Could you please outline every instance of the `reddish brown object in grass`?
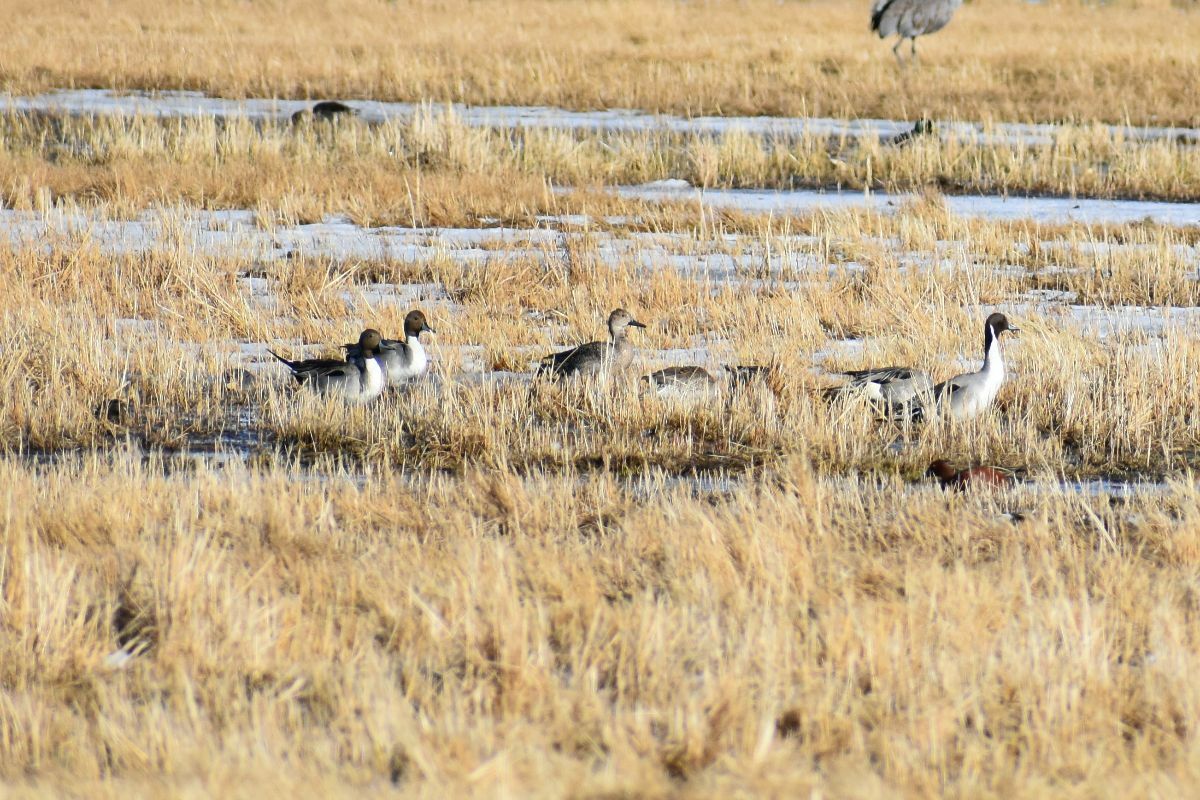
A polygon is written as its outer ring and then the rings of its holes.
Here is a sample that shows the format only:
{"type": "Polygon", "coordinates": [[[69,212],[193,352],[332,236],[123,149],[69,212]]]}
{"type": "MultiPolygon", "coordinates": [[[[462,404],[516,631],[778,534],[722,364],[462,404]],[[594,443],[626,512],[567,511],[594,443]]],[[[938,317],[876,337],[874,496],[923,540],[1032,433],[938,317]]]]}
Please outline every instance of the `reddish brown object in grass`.
{"type": "Polygon", "coordinates": [[[1007,488],[1013,485],[1015,478],[1012,472],[1003,468],[988,466],[980,466],[957,470],[947,461],[939,459],[933,462],[927,470],[926,477],[937,477],[942,488],[963,491],[969,487],[984,488],[1007,488]]]}

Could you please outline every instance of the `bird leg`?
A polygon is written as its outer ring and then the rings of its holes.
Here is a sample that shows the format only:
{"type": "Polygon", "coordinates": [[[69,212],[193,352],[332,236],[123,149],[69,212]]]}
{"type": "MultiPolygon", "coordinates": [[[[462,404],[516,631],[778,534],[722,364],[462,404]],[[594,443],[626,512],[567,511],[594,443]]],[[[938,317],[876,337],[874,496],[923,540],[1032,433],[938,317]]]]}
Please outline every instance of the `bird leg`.
{"type": "Polygon", "coordinates": [[[913,36],[915,37],[911,37],[911,60],[915,62],[917,60],[916,39],[917,37],[913,36]]]}
{"type": "Polygon", "coordinates": [[[899,52],[899,49],[903,42],[904,37],[902,35],[897,41],[892,50],[893,53],[897,60],[898,64],[903,65],[903,61],[902,57],[899,52]]]}

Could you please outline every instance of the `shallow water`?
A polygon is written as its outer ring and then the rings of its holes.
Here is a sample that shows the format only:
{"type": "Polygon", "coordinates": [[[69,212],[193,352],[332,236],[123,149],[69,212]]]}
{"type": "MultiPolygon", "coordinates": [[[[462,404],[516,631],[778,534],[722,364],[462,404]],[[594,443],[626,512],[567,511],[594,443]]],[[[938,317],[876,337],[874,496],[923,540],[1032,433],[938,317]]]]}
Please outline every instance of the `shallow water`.
{"type": "MultiPolygon", "coordinates": [[[[755,237],[730,234],[702,243],[689,234],[574,232],[535,228],[428,229],[396,227],[364,228],[338,216],[310,225],[259,227],[254,212],[168,209],[143,214],[132,220],[112,220],[82,212],[0,210],[0,242],[33,247],[94,246],[107,253],[138,253],[157,248],[184,248],[201,255],[227,257],[246,264],[238,283],[249,306],[273,311],[282,307],[263,265],[285,261],[297,254],[353,264],[366,260],[403,264],[443,259],[481,268],[508,260],[532,260],[547,266],[557,263],[570,237],[586,236],[602,264],[634,266],[646,270],[675,270],[706,282],[715,292],[731,285],[754,290],[795,291],[801,283],[862,270],[856,262],[826,264],[818,254],[820,241],[808,236],[755,237]]],[[[1162,337],[1170,330],[1191,330],[1200,322],[1200,308],[1080,305],[1071,292],[1033,291],[1008,299],[1003,308],[1017,314],[1042,316],[1053,324],[1098,338],[1130,334],[1162,337]]],[[[360,308],[431,306],[451,315],[455,305],[443,286],[432,283],[355,282],[349,273],[339,294],[344,303],[360,308]]],[[[935,251],[900,251],[898,241],[882,241],[908,269],[944,266],[971,267],[971,256],[959,242],[939,242],[935,251]]],[[[1200,251],[1188,247],[1175,255],[1200,267],[1200,251]]],[[[833,345],[824,355],[846,355],[845,345],[833,345]]],[[[541,320],[539,325],[551,332],[559,323],[541,320]]],[[[127,320],[115,325],[145,325],[145,320],[127,320]]],[[[864,343],[856,341],[853,352],[860,352],[864,343]]],[[[682,363],[671,357],[665,363],[682,363]]]]}
{"type": "MultiPolygon", "coordinates": [[[[347,100],[362,120],[372,123],[407,119],[421,113],[451,113],[465,124],[479,127],[611,131],[660,131],[714,135],[735,131],[778,138],[823,137],[852,139],[887,138],[912,130],[913,121],[870,119],[849,120],[815,117],[683,117],[623,109],[581,112],[548,107],[522,106],[471,107],[460,104],[426,104],[347,100]]],[[[269,99],[224,99],[187,91],[127,92],[100,89],[58,90],[31,96],[0,95],[0,102],[15,110],[82,115],[137,115],[169,118],[190,117],[242,118],[255,121],[286,121],[297,111],[311,107],[312,101],[269,99]]],[[[1063,130],[1062,126],[1047,124],[948,122],[936,125],[940,138],[983,144],[1002,143],[1041,145],[1053,143],[1063,130]]],[[[1117,126],[1095,126],[1111,136],[1130,141],[1172,141],[1189,144],[1200,142],[1200,128],[1117,126]]]]}
{"type": "MultiPolygon", "coordinates": [[[[1183,227],[1200,225],[1200,203],[1057,198],[1053,197],[1011,197],[972,195],[954,195],[941,198],[950,214],[994,221],[1026,220],[1047,224],[1093,223],[1124,224],[1147,221],[1164,225],[1183,227]]],[[[682,181],[660,181],[644,185],[618,187],[613,190],[622,198],[649,201],[696,201],[707,207],[755,213],[800,214],[809,212],[866,209],[888,214],[897,213],[903,206],[921,200],[915,195],[899,194],[805,190],[782,191],[734,189],[697,189],[682,181]]]]}

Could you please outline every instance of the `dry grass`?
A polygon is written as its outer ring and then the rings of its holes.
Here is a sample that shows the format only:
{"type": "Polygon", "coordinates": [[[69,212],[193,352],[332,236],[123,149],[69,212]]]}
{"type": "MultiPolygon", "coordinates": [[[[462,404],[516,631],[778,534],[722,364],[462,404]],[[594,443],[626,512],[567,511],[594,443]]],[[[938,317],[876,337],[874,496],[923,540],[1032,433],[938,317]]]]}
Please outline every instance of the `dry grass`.
{"type": "Polygon", "coordinates": [[[860,407],[825,404],[822,378],[806,370],[833,335],[868,336],[861,354],[822,356],[834,368],[906,360],[953,372],[955,352],[975,352],[982,306],[1009,303],[1055,264],[1079,271],[1080,289],[1135,301],[1153,281],[1188,292],[1174,267],[1188,235],[1150,227],[1050,231],[953,219],[933,200],[889,217],[824,215],[806,220],[799,239],[788,220],[690,221],[655,237],[676,254],[733,253],[743,246],[816,254],[835,271],[768,273],[751,264],[724,289],[699,276],[600,258],[601,232],[575,235],[533,257],[515,239],[482,268],[445,255],[414,263],[291,260],[266,263],[200,254],[181,222],[163,246],[125,257],[106,254],[82,232],[0,252],[0,374],[3,652],[0,698],[0,778],[15,797],[211,794],[240,797],[285,787],[298,796],[399,792],[421,796],[702,796],[748,794],[1043,796],[1153,793],[1195,786],[1194,587],[1200,500],[1186,470],[1195,463],[1199,349],[1185,331],[1094,340],[1049,314],[1016,314],[1027,333],[1009,350],[1015,375],[996,412],[974,425],[903,432],[860,407]],[[235,342],[342,341],[367,322],[394,333],[407,306],[370,304],[357,292],[366,280],[438,283],[455,304],[429,303],[438,379],[355,410],[294,393],[278,369],[247,377],[235,342]],[[621,389],[561,389],[489,380],[492,366],[520,369],[554,345],[595,335],[604,309],[621,303],[652,324],[640,339],[647,369],[660,349],[706,340],[730,362],[774,361],[780,372],[727,406],[686,407],[621,389]],[[914,480],[934,455],[1026,466],[1034,483],[1005,495],[950,497],[914,480]],[[1182,474],[1159,494],[1120,499],[1062,491],[1059,475],[1182,474]],[[918,253],[946,240],[967,243],[941,270],[917,269],[918,253]],[[248,269],[266,278],[278,304],[258,303],[238,280],[248,269]],[[230,462],[185,457],[217,440],[245,455],[230,462]],[[116,420],[96,419],[95,405],[112,397],[126,402],[116,420]],[[1117,249],[1089,273],[1096,240],[1142,249],[1117,249]]]}
{"type": "Polygon", "coordinates": [[[1063,127],[1051,143],[1036,145],[927,140],[899,149],[872,140],[843,142],[821,138],[763,138],[733,131],[720,136],[655,133],[577,133],[550,130],[496,131],[468,127],[452,116],[431,110],[408,121],[374,127],[358,124],[293,129],[290,125],[258,127],[244,121],[219,124],[210,119],[167,122],[143,119],[63,119],[0,115],[0,196],[8,207],[25,208],[44,202],[38,195],[104,205],[130,214],[157,204],[181,202],[212,208],[263,208],[289,222],[314,222],[331,213],[347,213],[360,224],[475,225],[487,217],[527,227],[537,215],[581,211],[581,200],[552,192],[550,186],[596,186],[681,178],[697,186],[787,188],[800,187],[1062,195],[1197,200],[1200,181],[1200,148],[1167,141],[1134,143],[1096,127],[1063,127]]]}
{"type": "Polygon", "coordinates": [[[10,90],[27,91],[64,86],[197,89],[224,96],[330,97],[557,105],[578,108],[630,107],[695,113],[808,114],[855,117],[1061,120],[1196,124],[1200,98],[1195,81],[1200,15],[1162,0],[1106,3],[1055,2],[1033,5],[1015,0],[993,0],[965,5],[947,29],[923,42],[920,69],[899,70],[886,43],[869,34],[867,5],[848,2],[664,2],[657,0],[450,2],[381,2],[370,0],[193,3],[132,0],[84,9],[27,0],[16,0],[7,8],[9,23],[0,35],[0,78],[10,90]]]}
{"type": "Polygon", "coordinates": [[[757,220],[758,229],[728,240],[719,220],[708,220],[703,232],[657,235],[668,253],[699,257],[754,252],[833,265],[833,270],[766,270],[752,258],[722,283],[705,271],[646,270],[636,249],[615,256],[601,251],[610,234],[571,234],[550,247],[496,246],[485,264],[457,260],[453,251],[414,262],[334,262],[306,257],[257,264],[202,254],[184,227],[145,254],[112,257],[85,235],[53,236],[0,257],[6,354],[22,368],[7,373],[1,405],[8,446],[42,451],[103,444],[128,431],[147,444],[178,448],[220,437],[231,427],[291,456],[336,455],[389,468],[462,470],[482,464],[517,471],[558,468],[632,471],[655,465],[673,472],[742,471],[802,455],[829,473],[896,472],[915,476],[939,454],[1024,465],[1041,474],[1163,476],[1196,466],[1200,446],[1194,422],[1200,415],[1190,376],[1200,370],[1200,348],[1176,325],[1160,339],[1135,331],[1096,342],[1053,305],[1032,313],[1015,306],[1030,289],[1072,290],[1103,307],[1197,301],[1184,237],[1153,227],[1125,229],[1121,247],[1082,228],[1048,241],[1037,230],[957,220],[932,201],[889,217],[853,214],[809,217],[805,238],[786,233],[790,220],[757,220]],[[432,344],[443,382],[388,399],[379,413],[296,399],[283,379],[261,381],[245,375],[237,343],[315,342],[336,345],[367,325],[398,332],[408,303],[375,304],[360,289],[375,282],[432,284],[449,299],[427,307],[440,333],[432,344]],[[637,335],[646,371],[660,363],[655,351],[706,344],[717,363],[771,363],[778,373],[768,387],[707,407],[686,409],[629,391],[581,392],[493,380],[492,370],[527,372],[535,358],[560,345],[596,337],[606,308],[632,307],[652,328],[637,335]],[[1015,380],[1003,391],[1000,413],[969,427],[937,426],[911,431],[875,421],[866,408],[829,406],[819,398],[832,379],[812,371],[814,361],[830,370],[894,363],[922,364],[944,379],[978,358],[981,319],[991,307],[1009,308],[1027,331],[1009,350],[1015,380]],[[141,412],[126,426],[94,418],[96,405],[112,398],[126,398],[141,412]],[[239,278],[250,270],[266,279],[270,301],[255,297],[239,278]],[[830,351],[831,339],[862,338],[857,355],[830,351]],[[944,241],[970,243],[943,254],[940,269],[923,267],[944,241]],[[46,349],[41,344],[65,333],[71,349],[46,349]]]}
{"type": "MultiPolygon", "coordinates": [[[[978,222],[950,216],[935,189],[889,216],[854,211],[775,218],[621,200],[599,191],[554,191],[675,176],[714,186],[815,184],[1192,197],[1198,156],[1177,144],[1129,145],[1084,124],[1045,149],[925,142],[899,151],[837,142],[533,133],[517,138],[429,118],[379,128],[31,119],[0,117],[0,188],[5,204],[53,219],[82,209],[103,221],[155,210],[157,239],[115,254],[86,223],[0,249],[0,775],[6,796],[357,796],[390,792],[426,797],[999,796],[1189,795],[1198,784],[1196,656],[1200,348],[1185,323],[1097,338],[1074,322],[1064,302],[1032,304],[1036,290],[1056,290],[1116,314],[1143,304],[1197,306],[1197,229],[978,222]],[[251,209],[265,235],[336,212],[368,225],[534,225],[539,214],[587,213],[597,220],[571,232],[491,239],[467,260],[449,243],[414,261],[205,251],[187,207],[251,209]],[[973,424],[900,428],[854,403],[827,403],[828,370],[910,362],[945,378],[978,356],[981,319],[990,308],[1006,309],[1026,331],[1007,348],[1011,375],[995,410],[973,424]],[[536,356],[599,334],[606,310],[620,304],[651,325],[635,334],[646,372],[701,346],[713,363],[771,363],[762,385],[706,405],[669,402],[625,385],[560,387],[523,380],[536,356]],[[297,391],[261,348],[328,353],[369,324],[395,336],[412,304],[430,314],[435,376],[353,409],[297,391]],[[933,457],[1027,468],[1028,481],[1009,493],[949,497],[918,478],[933,457]],[[1073,492],[1064,480],[1132,476],[1163,480],[1154,494],[1073,492]],[[427,299],[389,303],[375,283],[433,285],[427,299]]],[[[922,67],[899,73],[854,4],[456,3],[123,4],[66,11],[21,1],[0,41],[0,76],[17,91],[64,84],[191,87],[223,94],[332,95],[711,110],[1192,122],[1196,16],[1188,10],[972,2],[926,49],[922,67]]]]}
{"type": "Polygon", "coordinates": [[[1189,790],[1200,778],[1193,745],[1200,693],[1194,685],[1197,540],[1200,498],[1190,484],[1118,506],[1101,497],[946,498],[934,487],[907,493],[896,481],[861,485],[818,481],[801,465],[788,465],[729,493],[694,493],[650,475],[641,490],[607,476],[468,474],[462,480],[410,483],[389,472],[311,482],[277,470],[160,475],[162,465],[117,455],[33,472],[22,464],[0,463],[6,530],[2,568],[6,629],[0,699],[0,774],[18,796],[41,796],[56,785],[93,797],[192,791],[242,798],[284,786],[299,796],[350,796],[392,788],[417,796],[527,796],[902,795],[1124,796],[1189,790]],[[123,642],[143,650],[123,671],[107,669],[103,660],[123,642]],[[1033,518],[1016,526],[995,516],[1012,501],[1033,503],[1033,518]]]}

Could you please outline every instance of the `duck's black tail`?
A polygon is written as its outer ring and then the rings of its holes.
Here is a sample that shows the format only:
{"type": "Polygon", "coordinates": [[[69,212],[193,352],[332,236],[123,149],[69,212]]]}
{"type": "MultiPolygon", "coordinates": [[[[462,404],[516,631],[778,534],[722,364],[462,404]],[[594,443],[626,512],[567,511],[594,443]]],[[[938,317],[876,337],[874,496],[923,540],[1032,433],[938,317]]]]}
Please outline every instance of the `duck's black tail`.
{"type": "Polygon", "coordinates": [[[285,358],[272,350],[268,349],[268,352],[289,369],[296,380],[299,384],[303,384],[308,376],[303,372],[297,368],[298,363],[285,358]]]}
{"type": "Polygon", "coordinates": [[[268,352],[279,361],[291,369],[295,368],[294,362],[290,360],[283,357],[277,353],[272,350],[268,349],[268,352]]]}

